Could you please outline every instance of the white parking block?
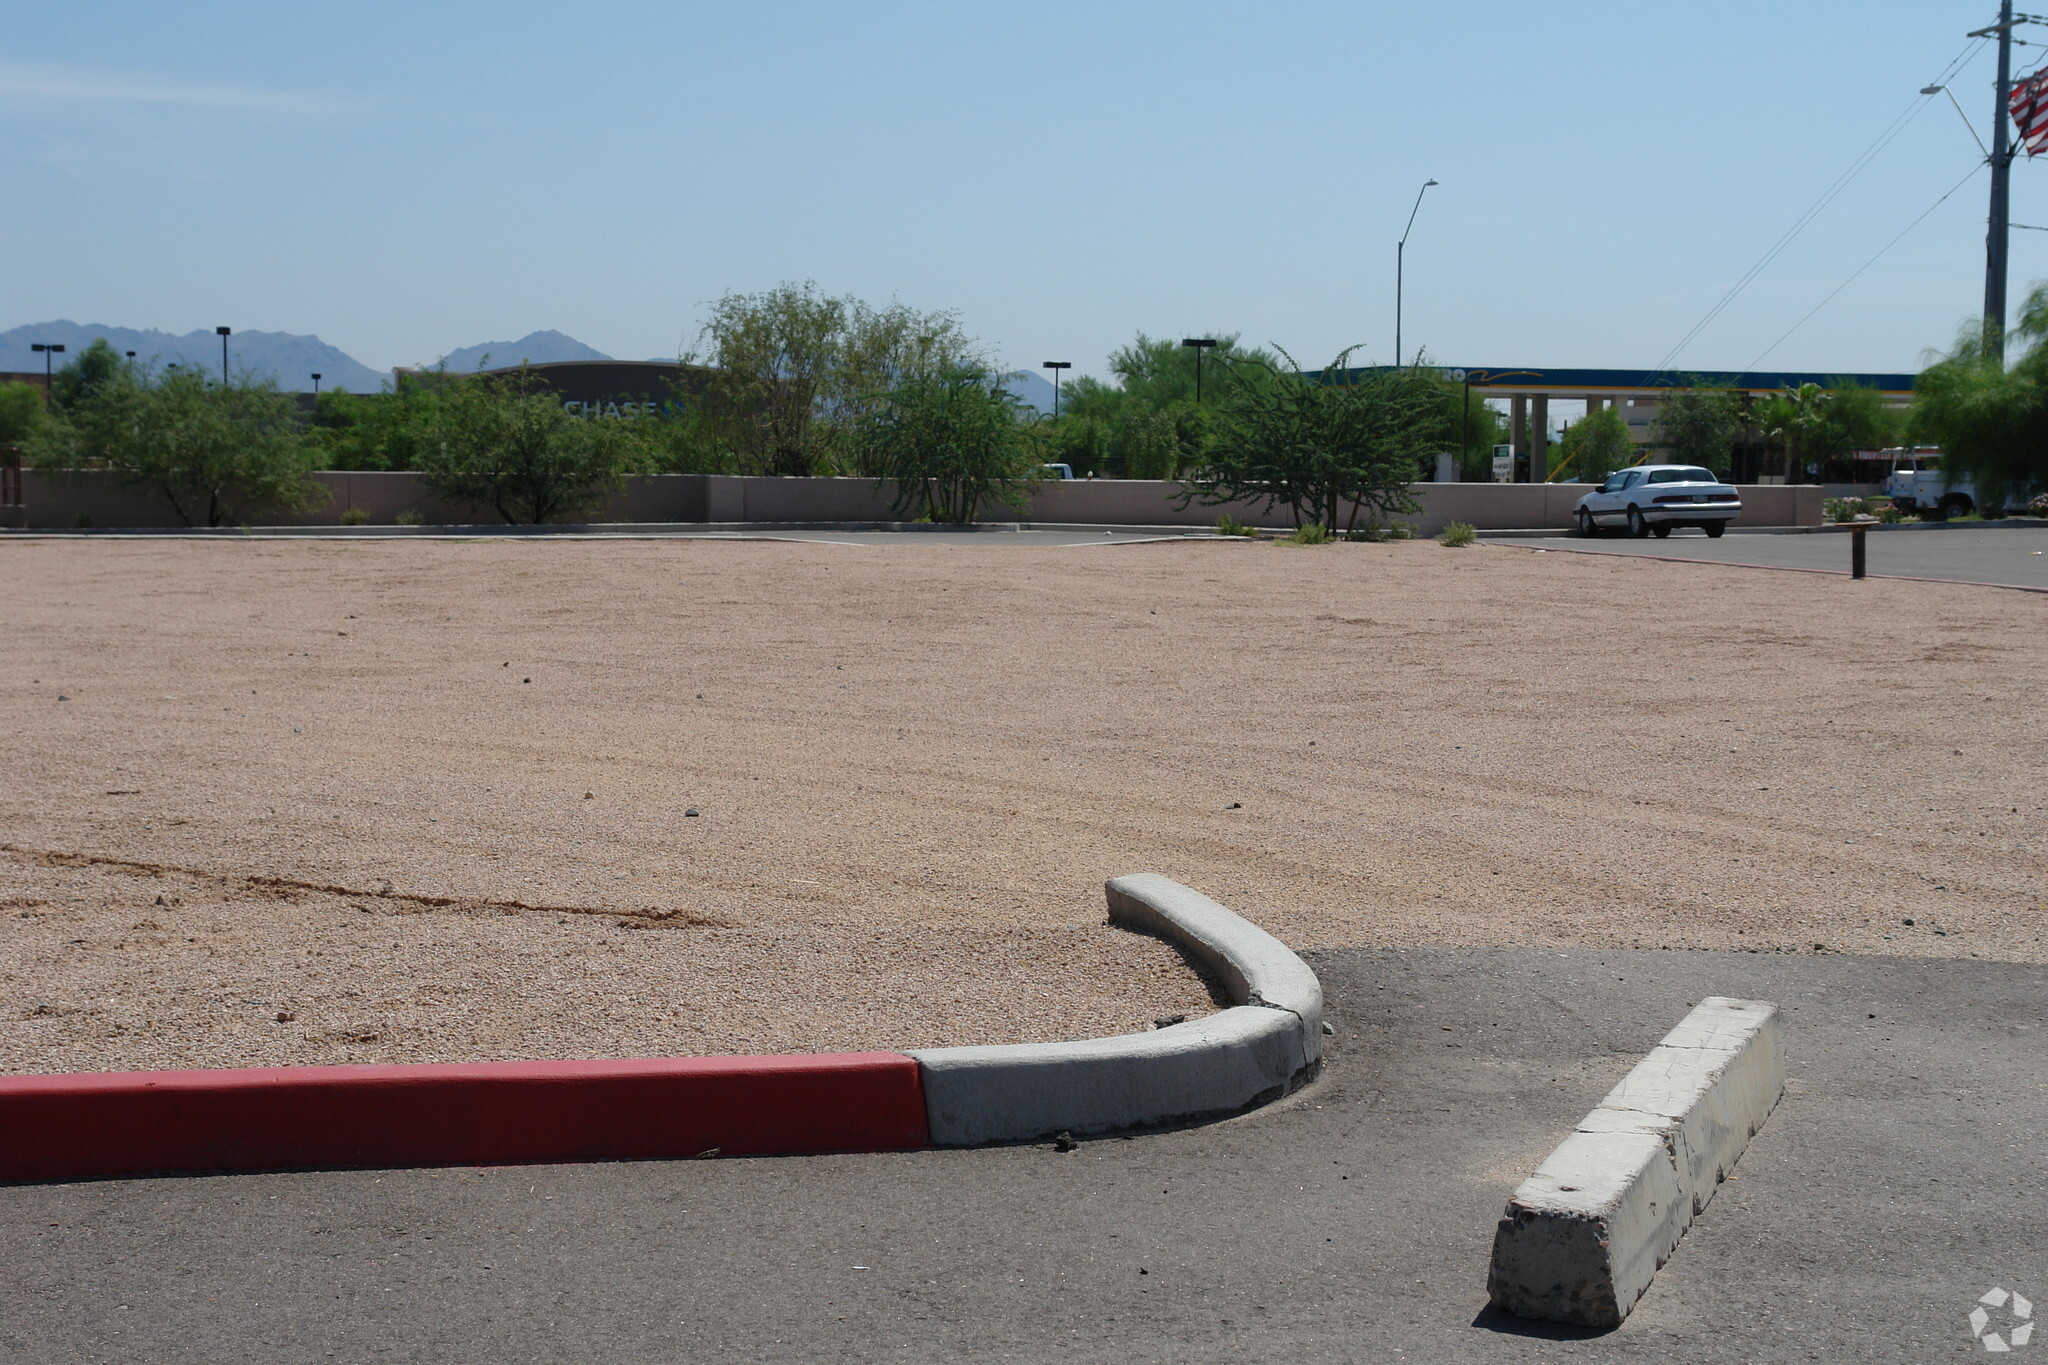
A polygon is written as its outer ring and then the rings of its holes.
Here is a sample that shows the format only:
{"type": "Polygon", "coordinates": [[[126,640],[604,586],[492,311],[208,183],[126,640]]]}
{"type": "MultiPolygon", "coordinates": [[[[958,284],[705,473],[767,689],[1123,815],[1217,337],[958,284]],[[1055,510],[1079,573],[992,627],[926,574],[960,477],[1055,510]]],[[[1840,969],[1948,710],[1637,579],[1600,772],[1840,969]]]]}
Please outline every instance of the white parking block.
{"type": "Polygon", "coordinates": [[[1713,997],[1703,1001],[1615,1087],[1513,1195],[1497,1230],[1489,1281],[1492,1306],[1522,1316],[1587,1326],[1614,1326],[1624,1319],[1776,1103],[1784,1088],[1784,1063],[1774,1003],[1713,997]]]}

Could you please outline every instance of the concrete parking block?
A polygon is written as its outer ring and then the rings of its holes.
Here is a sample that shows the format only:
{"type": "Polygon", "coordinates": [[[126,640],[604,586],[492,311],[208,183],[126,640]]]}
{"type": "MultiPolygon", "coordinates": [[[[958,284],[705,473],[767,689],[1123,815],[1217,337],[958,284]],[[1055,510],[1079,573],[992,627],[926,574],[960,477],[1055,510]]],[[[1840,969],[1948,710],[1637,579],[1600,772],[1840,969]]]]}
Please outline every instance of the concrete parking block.
{"type": "Polygon", "coordinates": [[[1496,1232],[1488,1289],[1493,1307],[1521,1316],[1590,1327],[1616,1326],[1625,1318],[1784,1092],[1784,1059],[1774,1003],[1714,997],[1704,1000],[1622,1080],[1514,1193],[1496,1232]]]}

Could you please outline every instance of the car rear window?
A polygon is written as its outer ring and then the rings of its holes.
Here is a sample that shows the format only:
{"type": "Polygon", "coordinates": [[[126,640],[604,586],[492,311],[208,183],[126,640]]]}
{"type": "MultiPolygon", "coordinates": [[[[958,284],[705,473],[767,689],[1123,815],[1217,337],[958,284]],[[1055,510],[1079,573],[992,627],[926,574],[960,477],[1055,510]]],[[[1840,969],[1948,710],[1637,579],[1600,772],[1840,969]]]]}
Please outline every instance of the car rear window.
{"type": "Polygon", "coordinates": [[[1707,469],[1694,467],[1655,470],[1650,472],[1648,481],[1653,484],[1678,483],[1719,483],[1719,479],[1707,469]]]}

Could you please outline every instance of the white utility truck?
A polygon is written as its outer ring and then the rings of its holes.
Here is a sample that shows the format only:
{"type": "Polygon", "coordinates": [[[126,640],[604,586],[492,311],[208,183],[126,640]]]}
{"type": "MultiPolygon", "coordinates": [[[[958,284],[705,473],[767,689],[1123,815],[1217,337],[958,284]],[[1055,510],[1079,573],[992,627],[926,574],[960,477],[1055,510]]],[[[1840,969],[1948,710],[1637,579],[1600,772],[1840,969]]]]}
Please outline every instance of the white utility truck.
{"type": "Polygon", "coordinates": [[[1951,480],[1943,473],[1941,453],[1937,447],[1889,449],[1886,454],[1892,457],[1891,471],[1884,484],[1886,494],[1900,511],[1918,514],[1930,520],[1941,520],[1983,510],[1974,483],[1966,478],[1951,480]]]}

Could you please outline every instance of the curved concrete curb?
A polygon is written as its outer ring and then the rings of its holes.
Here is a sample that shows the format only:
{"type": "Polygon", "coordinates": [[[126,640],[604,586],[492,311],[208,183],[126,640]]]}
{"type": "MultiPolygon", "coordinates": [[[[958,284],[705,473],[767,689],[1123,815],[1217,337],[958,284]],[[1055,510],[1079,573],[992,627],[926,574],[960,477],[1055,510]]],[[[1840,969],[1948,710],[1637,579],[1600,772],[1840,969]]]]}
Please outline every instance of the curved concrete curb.
{"type": "Polygon", "coordinates": [[[936,1146],[1036,1140],[1064,1131],[1082,1136],[1232,1114],[1280,1097],[1313,1077],[1321,1060],[1322,993],[1314,973],[1280,942],[1214,901],[1161,876],[1144,874],[1113,879],[1106,886],[1112,920],[1161,935],[1203,960],[1219,974],[1236,1006],[1212,1016],[1147,1033],[1073,1042],[921,1050],[910,1053],[922,1066],[930,1139],[936,1146]]]}
{"type": "Polygon", "coordinates": [[[1279,942],[1214,902],[1161,876],[1119,877],[1107,885],[1112,920],[1165,936],[1219,972],[1237,1008],[1151,1033],[1056,1044],[793,1056],[292,1067],[0,1077],[0,1180],[49,1180],[157,1173],[343,1166],[461,1165],[916,1148],[1026,1140],[1059,1132],[1098,1133],[1229,1114],[1275,1098],[1311,1078],[1320,1062],[1322,995],[1315,975],[1279,942]]]}
{"type": "Polygon", "coordinates": [[[1785,1071],[1774,1003],[1713,997],[1704,1000],[1634,1068],[1515,1192],[1497,1229],[1488,1284],[1491,1305],[1517,1315],[1592,1327],[1618,1326],[1650,1283],[1784,1092],[1785,1071]]]}

